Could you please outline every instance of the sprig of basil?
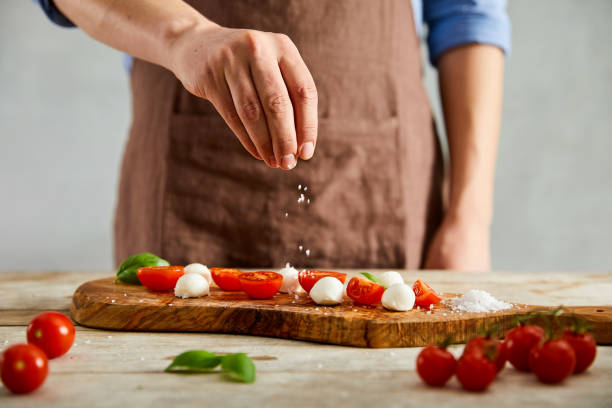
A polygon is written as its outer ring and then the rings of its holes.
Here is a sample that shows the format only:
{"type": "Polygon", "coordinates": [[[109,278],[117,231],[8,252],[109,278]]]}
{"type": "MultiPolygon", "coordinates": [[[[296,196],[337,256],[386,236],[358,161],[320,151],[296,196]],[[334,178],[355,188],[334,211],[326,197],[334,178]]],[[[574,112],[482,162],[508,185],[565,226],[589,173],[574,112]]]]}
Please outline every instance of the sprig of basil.
{"type": "Polygon", "coordinates": [[[133,255],[125,259],[119,267],[117,271],[117,279],[125,283],[134,284],[141,284],[137,276],[137,270],[142,267],[159,266],[169,266],[169,262],[151,253],[145,253],[147,252],[133,255]]]}
{"type": "Polygon", "coordinates": [[[197,373],[212,372],[217,366],[221,365],[221,372],[225,372],[230,379],[247,383],[251,383],[255,381],[255,366],[252,360],[244,353],[220,355],[203,350],[190,350],[178,355],[164,371],[174,373],[197,373]]]}
{"type": "Polygon", "coordinates": [[[379,280],[373,275],[370,273],[366,272],[362,272],[362,276],[363,275],[369,280],[375,283],[377,283],[382,286],[386,288],[385,286],[381,284],[379,280]]]}

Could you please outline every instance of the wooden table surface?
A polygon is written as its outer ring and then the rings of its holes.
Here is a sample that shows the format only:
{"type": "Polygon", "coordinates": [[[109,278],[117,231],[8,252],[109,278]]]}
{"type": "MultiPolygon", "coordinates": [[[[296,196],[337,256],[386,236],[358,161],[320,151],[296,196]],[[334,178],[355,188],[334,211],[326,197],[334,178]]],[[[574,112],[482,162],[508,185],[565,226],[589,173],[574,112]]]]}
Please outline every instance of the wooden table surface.
{"type": "MultiPolygon", "coordinates": [[[[599,347],[596,361],[587,373],[570,377],[562,386],[548,386],[538,383],[532,375],[524,374],[507,367],[486,393],[478,394],[463,392],[454,378],[444,389],[430,389],[421,383],[415,371],[415,360],[420,348],[387,349],[363,349],[259,337],[190,333],[144,333],[103,331],[78,327],[75,344],[68,354],[50,362],[50,373],[43,387],[30,395],[15,396],[0,386],[0,407],[105,407],[130,405],[137,407],[219,406],[230,407],[267,406],[365,407],[394,406],[474,406],[519,407],[567,406],[612,407],[612,347],[599,347]],[[255,359],[258,380],[250,385],[224,381],[221,375],[176,375],[162,372],[173,356],[190,349],[203,349],[216,352],[245,352],[255,359]]],[[[612,305],[612,273],[587,274],[498,272],[482,275],[441,272],[403,272],[407,282],[420,276],[442,292],[464,292],[472,288],[482,289],[501,299],[514,302],[547,305],[612,305]]],[[[63,272],[33,273],[0,272],[0,348],[25,340],[25,328],[32,317],[45,310],[57,310],[67,314],[72,293],[81,282],[111,275],[107,273],[63,272]]],[[[462,346],[454,346],[450,349],[457,355],[461,353],[462,346]]]]}

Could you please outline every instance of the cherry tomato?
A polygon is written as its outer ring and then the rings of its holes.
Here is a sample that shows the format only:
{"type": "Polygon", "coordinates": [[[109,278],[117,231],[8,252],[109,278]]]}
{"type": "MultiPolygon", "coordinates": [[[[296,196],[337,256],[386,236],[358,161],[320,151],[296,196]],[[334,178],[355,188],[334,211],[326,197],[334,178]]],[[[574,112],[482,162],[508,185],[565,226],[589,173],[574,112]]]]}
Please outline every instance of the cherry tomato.
{"type": "Polygon", "coordinates": [[[421,280],[417,280],[413,286],[413,290],[415,294],[415,306],[419,306],[424,308],[428,308],[431,304],[435,304],[439,303],[442,299],[432,288],[421,280]]]}
{"type": "Polygon", "coordinates": [[[45,312],[36,316],[30,323],[27,329],[27,340],[29,344],[34,344],[44,351],[48,358],[51,359],[65,354],[71,347],[74,341],[75,335],[75,330],[74,326],[69,318],[62,314],[57,312],[45,312]]]}
{"type": "Polygon", "coordinates": [[[544,383],[555,384],[560,382],[573,373],[576,365],[576,355],[573,349],[569,343],[562,339],[553,339],[545,342],[541,345],[538,344],[531,349],[528,359],[529,366],[539,380],[544,383]]]}
{"type": "Polygon", "coordinates": [[[385,290],[385,288],[381,285],[359,276],[355,276],[348,282],[346,293],[354,301],[361,304],[370,305],[379,303],[385,290]]]}
{"type": "Polygon", "coordinates": [[[417,372],[423,381],[430,386],[441,387],[445,385],[455,372],[457,362],[454,356],[444,348],[435,345],[431,345],[422,349],[417,358],[416,366],[417,372]]]}
{"type": "Polygon", "coordinates": [[[242,289],[239,277],[243,272],[235,268],[224,268],[214,267],[210,269],[212,278],[216,285],[223,290],[228,291],[238,291],[242,289]]]}
{"type": "Polygon", "coordinates": [[[243,291],[247,293],[251,298],[260,299],[265,299],[273,297],[277,293],[281,286],[283,278],[281,274],[275,272],[263,271],[248,273],[243,273],[239,275],[239,280],[243,291]]]}
{"type": "Polygon", "coordinates": [[[164,291],[173,290],[179,278],[184,275],[184,266],[152,266],[150,267],[142,267],[137,269],[137,277],[144,286],[153,291],[164,291]]]}
{"type": "Polygon", "coordinates": [[[12,392],[17,394],[28,393],[36,389],[44,383],[48,373],[48,361],[47,357],[43,351],[35,345],[27,344],[16,344],[6,349],[0,357],[0,377],[4,385],[12,392]]]}
{"type": "Polygon", "coordinates": [[[324,277],[329,276],[334,277],[338,279],[343,283],[345,282],[347,274],[343,273],[330,271],[312,270],[304,270],[298,273],[298,278],[299,282],[303,289],[308,293],[309,293],[312,288],[317,281],[324,277]]]}
{"type": "Polygon", "coordinates": [[[514,328],[506,335],[505,340],[508,361],[517,369],[523,371],[530,371],[528,361],[530,350],[536,345],[541,342],[545,335],[544,331],[541,327],[533,325],[525,325],[514,328]]]}
{"type": "Polygon", "coordinates": [[[476,352],[480,352],[486,354],[493,358],[495,363],[497,372],[500,372],[504,367],[507,360],[507,353],[505,344],[499,339],[492,337],[485,337],[479,336],[471,339],[465,346],[463,353],[476,352]]]}
{"type": "Polygon", "coordinates": [[[458,362],[455,373],[462,387],[467,390],[472,391],[482,391],[486,389],[496,377],[497,371],[495,363],[484,354],[479,352],[464,353],[458,362]]]}
{"type": "Polygon", "coordinates": [[[596,343],[592,335],[588,333],[579,333],[566,330],[563,335],[563,339],[568,342],[575,352],[576,358],[576,365],[574,370],[574,374],[583,373],[593,362],[596,355],[596,343]]]}

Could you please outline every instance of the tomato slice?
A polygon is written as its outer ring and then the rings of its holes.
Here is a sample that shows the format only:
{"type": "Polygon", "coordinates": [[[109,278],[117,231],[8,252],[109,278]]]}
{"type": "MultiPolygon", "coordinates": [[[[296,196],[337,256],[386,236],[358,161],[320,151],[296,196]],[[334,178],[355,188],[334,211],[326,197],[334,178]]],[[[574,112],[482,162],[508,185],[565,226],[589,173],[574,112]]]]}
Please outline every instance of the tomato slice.
{"type": "Polygon", "coordinates": [[[324,277],[330,276],[339,279],[343,283],[345,282],[347,274],[343,273],[330,271],[312,270],[304,270],[298,273],[298,279],[300,284],[305,291],[309,293],[312,288],[317,281],[324,277]]]}
{"type": "Polygon", "coordinates": [[[382,285],[378,284],[360,276],[354,276],[349,282],[347,286],[347,295],[354,301],[358,303],[369,305],[375,304],[380,302],[385,289],[382,285]]]}
{"type": "Polygon", "coordinates": [[[210,269],[212,278],[216,285],[223,290],[228,291],[238,291],[242,289],[242,287],[239,279],[239,275],[243,273],[243,272],[235,268],[224,268],[214,267],[210,269]]]}
{"type": "Polygon", "coordinates": [[[173,290],[179,278],[184,275],[184,266],[152,266],[150,267],[142,267],[137,269],[137,277],[144,286],[153,291],[164,291],[173,290]]]}
{"type": "Polygon", "coordinates": [[[245,273],[241,273],[239,276],[239,280],[243,291],[247,293],[251,298],[260,299],[265,299],[273,297],[279,290],[282,284],[283,276],[279,273],[268,271],[257,271],[259,272],[245,273]]]}
{"type": "Polygon", "coordinates": [[[421,280],[417,280],[413,286],[413,290],[415,294],[415,306],[418,306],[426,308],[430,307],[431,304],[435,304],[439,303],[443,299],[432,288],[421,280]]]}

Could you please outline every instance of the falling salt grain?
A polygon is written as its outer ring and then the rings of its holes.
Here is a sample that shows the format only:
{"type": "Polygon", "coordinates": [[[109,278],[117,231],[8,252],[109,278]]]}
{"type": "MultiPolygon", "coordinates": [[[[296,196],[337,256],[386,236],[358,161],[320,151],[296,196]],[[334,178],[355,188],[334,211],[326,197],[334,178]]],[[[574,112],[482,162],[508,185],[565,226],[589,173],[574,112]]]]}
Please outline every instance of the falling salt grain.
{"type": "Polygon", "coordinates": [[[285,217],[288,217],[288,213],[286,211],[285,213],[285,217]]]}
{"type": "Polygon", "coordinates": [[[307,204],[310,204],[310,199],[307,199],[307,204]]]}
{"type": "Polygon", "coordinates": [[[309,256],[310,254],[310,249],[307,249],[305,252],[306,256],[309,256]]]}
{"type": "Polygon", "coordinates": [[[307,191],[307,186],[304,186],[304,189],[302,190],[307,191]]]}
{"type": "Polygon", "coordinates": [[[301,190],[302,189],[302,185],[300,183],[298,186],[298,190],[301,190]]]}
{"type": "Polygon", "coordinates": [[[301,245],[298,246],[299,251],[302,251],[303,250],[303,246],[301,245]]]}

